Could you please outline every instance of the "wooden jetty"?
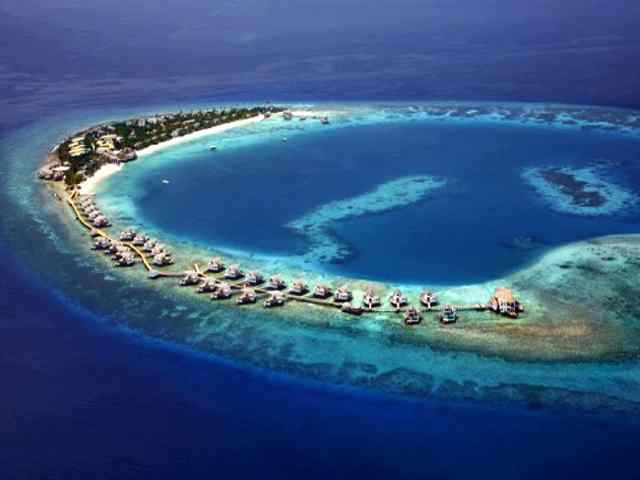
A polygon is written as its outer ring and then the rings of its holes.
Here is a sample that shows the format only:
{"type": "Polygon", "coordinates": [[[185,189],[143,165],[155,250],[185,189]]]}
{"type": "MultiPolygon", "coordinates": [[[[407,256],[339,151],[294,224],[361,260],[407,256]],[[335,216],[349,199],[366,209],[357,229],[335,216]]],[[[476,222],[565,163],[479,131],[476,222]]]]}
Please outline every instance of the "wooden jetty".
{"type": "MultiPolygon", "coordinates": [[[[319,284],[315,290],[309,290],[303,280],[293,282],[305,284],[304,290],[288,292],[284,291],[286,284],[282,280],[282,289],[274,289],[268,282],[266,286],[250,285],[256,298],[273,296],[275,291],[283,305],[291,301],[322,307],[328,307],[340,310],[346,314],[369,314],[373,313],[401,315],[406,325],[417,325],[422,318],[421,314],[433,314],[439,319],[447,307],[451,307],[457,312],[491,312],[515,319],[525,308],[514,296],[512,290],[505,288],[497,288],[487,303],[463,304],[449,304],[441,306],[438,299],[434,303],[424,301],[425,291],[418,298],[417,306],[413,306],[398,289],[393,293],[390,302],[394,308],[382,308],[379,296],[374,295],[373,290],[368,288],[364,294],[378,302],[367,306],[364,298],[361,306],[350,303],[352,296],[346,285],[338,289],[334,297],[331,286],[319,284]]],[[[67,202],[79,222],[89,233],[92,237],[105,239],[111,245],[117,245],[126,248],[139,258],[150,279],[167,278],[183,279],[189,274],[194,275],[202,281],[212,280],[225,283],[232,291],[232,295],[247,292],[249,284],[243,275],[232,278],[225,271],[224,266],[213,271],[208,267],[204,270],[196,263],[189,272],[163,271],[153,267],[149,260],[153,255],[145,253],[143,246],[135,245],[133,240],[122,241],[111,237],[103,228],[97,228],[81,210],[94,210],[86,207],[88,202],[93,208],[92,201],[83,201],[80,209],[76,202],[80,193],[75,190],[67,196],[67,202]]],[[[244,305],[256,304],[254,302],[248,302],[244,305]]],[[[108,249],[102,249],[105,253],[109,253],[108,249]]],[[[427,292],[435,298],[435,294],[427,292]]],[[[194,286],[190,282],[187,286],[194,286]]]]}

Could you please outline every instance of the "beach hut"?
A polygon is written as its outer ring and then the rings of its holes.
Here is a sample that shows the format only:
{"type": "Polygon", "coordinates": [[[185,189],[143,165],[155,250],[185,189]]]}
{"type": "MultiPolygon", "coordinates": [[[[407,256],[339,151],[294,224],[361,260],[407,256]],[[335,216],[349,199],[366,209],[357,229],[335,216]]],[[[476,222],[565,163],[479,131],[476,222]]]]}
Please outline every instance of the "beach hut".
{"type": "Polygon", "coordinates": [[[207,264],[206,271],[206,272],[213,273],[218,273],[224,271],[225,267],[225,266],[220,257],[215,257],[207,264]]]}
{"type": "Polygon", "coordinates": [[[135,239],[136,233],[133,229],[128,229],[121,232],[119,237],[120,241],[131,241],[135,239]]]}
{"type": "Polygon", "coordinates": [[[240,305],[247,304],[252,304],[256,302],[257,296],[254,290],[250,288],[244,287],[240,295],[236,300],[236,304],[240,305]]]}
{"type": "Polygon", "coordinates": [[[496,313],[514,318],[518,317],[520,313],[524,311],[524,307],[515,297],[511,289],[505,288],[496,288],[491,297],[489,303],[491,310],[496,313]]]}
{"type": "Polygon", "coordinates": [[[263,275],[256,271],[250,271],[246,276],[245,280],[247,284],[254,286],[258,285],[264,282],[264,280],[263,275]]]}
{"type": "Polygon", "coordinates": [[[267,308],[275,307],[279,306],[283,306],[285,302],[285,295],[280,291],[273,291],[270,295],[264,302],[264,307],[267,308]]]}
{"type": "Polygon", "coordinates": [[[353,299],[353,295],[345,284],[337,289],[334,295],[334,301],[337,302],[349,302],[353,299]]]}
{"type": "Polygon", "coordinates": [[[278,275],[273,275],[275,276],[270,277],[265,288],[269,290],[282,290],[286,288],[286,284],[282,278],[278,275]]]}
{"type": "Polygon", "coordinates": [[[224,278],[230,280],[236,280],[241,278],[244,277],[244,274],[237,264],[231,264],[227,269],[224,275],[224,278]]]}
{"type": "Polygon", "coordinates": [[[184,277],[183,278],[180,282],[181,287],[182,286],[191,286],[198,285],[200,282],[200,278],[197,273],[198,272],[192,271],[189,272],[186,272],[184,277]]]}
{"type": "Polygon", "coordinates": [[[299,296],[304,295],[309,292],[309,288],[307,284],[302,280],[294,280],[290,289],[289,290],[290,294],[299,296]]]}
{"type": "Polygon", "coordinates": [[[362,302],[365,307],[371,310],[375,307],[381,304],[380,296],[376,295],[373,289],[369,287],[365,291],[362,302]]]}
{"type": "Polygon", "coordinates": [[[212,293],[211,298],[214,300],[220,300],[229,299],[232,294],[232,290],[229,284],[222,282],[218,284],[218,285],[215,291],[212,293]]]}
{"type": "Polygon", "coordinates": [[[207,279],[198,287],[198,292],[203,293],[211,293],[215,291],[218,287],[219,282],[217,280],[213,279],[207,279]]]}
{"type": "Polygon", "coordinates": [[[442,311],[439,316],[439,321],[444,324],[449,324],[457,322],[458,317],[456,308],[451,305],[446,305],[442,311]]]}
{"type": "Polygon", "coordinates": [[[396,289],[392,294],[389,300],[390,304],[397,310],[400,310],[401,307],[406,305],[408,302],[407,297],[402,294],[402,292],[398,289],[396,289]]]}
{"type": "Polygon", "coordinates": [[[419,324],[422,320],[420,313],[415,307],[411,307],[407,309],[404,315],[404,323],[410,326],[419,324]]]}
{"type": "Polygon", "coordinates": [[[437,295],[429,290],[426,290],[422,292],[420,296],[420,300],[421,304],[427,307],[427,309],[431,309],[433,306],[438,304],[439,300],[437,295]]]}
{"type": "Polygon", "coordinates": [[[314,297],[318,298],[325,299],[331,296],[332,294],[332,289],[327,285],[323,284],[319,284],[314,288],[313,295],[314,297]]]}

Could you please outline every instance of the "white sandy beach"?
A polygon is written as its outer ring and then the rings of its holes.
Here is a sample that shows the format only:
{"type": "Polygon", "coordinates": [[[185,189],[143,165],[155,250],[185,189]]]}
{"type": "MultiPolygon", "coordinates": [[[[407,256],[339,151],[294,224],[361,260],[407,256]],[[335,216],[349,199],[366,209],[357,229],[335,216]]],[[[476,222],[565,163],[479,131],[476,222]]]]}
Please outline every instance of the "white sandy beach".
{"type": "Polygon", "coordinates": [[[123,168],[123,164],[105,164],[96,171],[93,176],[84,181],[79,185],[79,189],[80,193],[86,195],[94,193],[97,186],[100,182],[119,171],[123,168]]]}
{"type": "Polygon", "coordinates": [[[227,123],[198,131],[147,147],[141,150],[137,151],[138,158],[144,157],[173,146],[195,140],[206,136],[224,132],[234,128],[245,126],[261,121],[265,119],[264,114],[249,118],[227,123]]]}
{"type": "MultiPolygon", "coordinates": [[[[139,159],[157,152],[180,144],[198,139],[206,136],[224,132],[231,129],[248,125],[261,121],[265,119],[264,115],[257,115],[259,116],[227,123],[198,131],[144,148],[136,152],[139,159]]],[[[86,195],[94,193],[99,183],[114,174],[122,170],[124,164],[106,164],[96,171],[94,175],[80,184],[79,189],[80,193],[86,195]]]]}

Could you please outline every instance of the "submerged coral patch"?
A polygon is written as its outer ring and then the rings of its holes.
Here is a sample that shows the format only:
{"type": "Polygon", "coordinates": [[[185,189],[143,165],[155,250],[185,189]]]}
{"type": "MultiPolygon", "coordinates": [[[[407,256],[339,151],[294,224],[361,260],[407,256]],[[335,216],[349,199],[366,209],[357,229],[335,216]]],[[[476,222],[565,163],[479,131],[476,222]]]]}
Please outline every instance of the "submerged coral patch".
{"type": "Polygon", "coordinates": [[[605,180],[602,169],[597,167],[574,168],[570,167],[542,167],[538,168],[527,168],[522,172],[522,176],[550,205],[553,209],[559,212],[587,216],[608,215],[621,212],[633,206],[637,197],[618,184],[605,180]]]}
{"type": "Polygon", "coordinates": [[[413,204],[421,200],[431,191],[446,185],[444,180],[422,175],[402,177],[382,184],[375,189],[358,196],[331,202],[319,207],[302,217],[289,222],[287,226],[310,240],[311,247],[304,255],[305,260],[313,262],[336,263],[346,259],[351,253],[350,248],[338,240],[332,233],[331,227],[337,222],[351,218],[388,211],[413,204]]]}

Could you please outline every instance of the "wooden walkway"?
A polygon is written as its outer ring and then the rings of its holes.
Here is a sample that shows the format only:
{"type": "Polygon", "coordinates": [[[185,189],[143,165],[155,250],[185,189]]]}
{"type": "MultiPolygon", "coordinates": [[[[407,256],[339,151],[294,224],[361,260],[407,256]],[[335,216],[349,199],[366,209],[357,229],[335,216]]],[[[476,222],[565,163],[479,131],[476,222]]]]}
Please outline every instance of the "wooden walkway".
{"type": "MultiPolygon", "coordinates": [[[[76,189],[68,196],[67,201],[80,224],[91,232],[91,236],[104,238],[114,243],[118,243],[130,249],[140,260],[145,269],[149,274],[149,278],[183,278],[189,272],[164,272],[153,267],[144,251],[131,242],[112,238],[102,229],[96,228],[85,218],[78,208],[75,201],[79,195],[76,189]]],[[[317,298],[310,295],[292,295],[282,291],[285,301],[290,301],[338,309],[342,309],[343,303],[334,302],[331,298],[325,299],[317,298]]],[[[194,264],[192,271],[200,278],[205,280],[211,278],[217,281],[224,281],[237,293],[248,284],[243,280],[228,280],[224,278],[224,272],[214,273],[202,271],[198,264],[194,264]]],[[[403,314],[411,306],[407,305],[400,309],[388,307],[376,307],[372,309],[362,308],[362,314],[403,314]]],[[[451,305],[458,311],[486,311],[491,309],[490,305],[477,303],[468,305],[451,305]]],[[[259,297],[264,297],[276,291],[257,286],[250,286],[259,297]]],[[[431,308],[421,307],[417,308],[420,313],[441,313],[445,307],[439,305],[431,308]]]]}

